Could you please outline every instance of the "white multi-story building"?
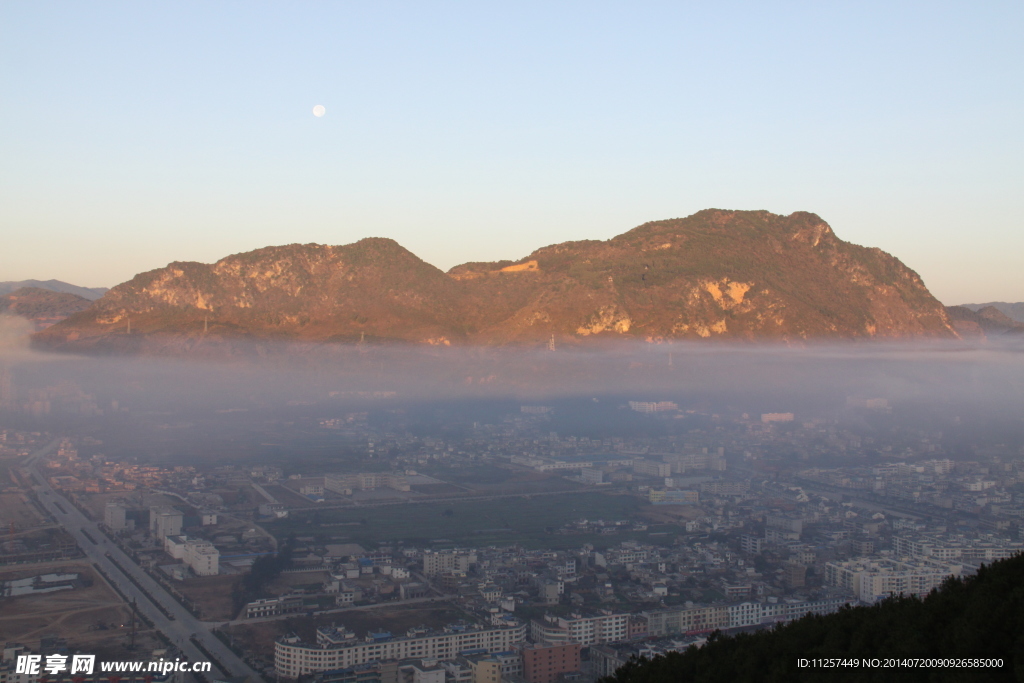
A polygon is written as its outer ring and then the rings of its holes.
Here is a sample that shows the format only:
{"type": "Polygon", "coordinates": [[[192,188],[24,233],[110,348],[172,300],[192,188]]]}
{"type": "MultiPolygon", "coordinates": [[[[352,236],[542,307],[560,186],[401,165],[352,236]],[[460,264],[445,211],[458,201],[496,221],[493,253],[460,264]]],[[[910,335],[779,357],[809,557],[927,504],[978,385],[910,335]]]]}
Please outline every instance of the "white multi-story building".
{"type": "Polygon", "coordinates": [[[186,560],[189,565],[197,576],[210,576],[219,574],[219,552],[211,543],[204,541],[196,541],[190,540],[186,547],[186,560]]]}
{"type": "Polygon", "coordinates": [[[638,474],[662,478],[671,477],[673,467],[671,463],[640,459],[633,459],[633,471],[638,474]]]}
{"type": "Polygon", "coordinates": [[[936,536],[893,536],[893,548],[896,556],[935,560],[948,562],[987,563],[1008,558],[1016,554],[1024,551],[1024,544],[1008,542],[1002,539],[978,539],[946,538],[936,536]]]}
{"type": "Polygon", "coordinates": [[[800,618],[809,613],[818,614],[828,614],[837,611],[851,600],[844,597],[828,597],[816,600],[781,599],[773,598],[763,601],[749,601],[728,605],[728,628],[736,628],[754,626],[768,623],[789,621],[800,618]]]}
{"type": "Polygon", "coordinates": [[[105,508],[104,523],[110,530],[115,531],[125,530],[127,524],[126,514],[127,512],[125,505],[119,502],[108,502],[105,508]]]}
{"type": "Polygon", "coordinates": [[[726,605],[713,605],[707,606],[695,605],[690,607],[642,612],[648,621],[648,633],[653,636],[660,636],[691,632],[701,632],[730,627],[730,614],[726,605]]]}
{"type": "Polygon", "coordinates": [[[825,578],[827,583],[853,592],[862,602],[871,603],[891,595],[922,596],[941,585],[943,581],[952,576],[960,577],[966,568],[960,564],[948,564],[924,559],[916,561],[902,561],[887,559],[862,559],[853,561],[827,563],[825,567],[825,578]]]}
{"type": "Polygon", "coordinates": [[[317,629],[317,643],[304,643],[295,635],[280,638],[275,644],[275,668],[281,676],[292,679],[311,673],[349,667],[377,660],[410,659],[451,659],[466,651],[506,652],[526,639],[526,625],[510,618],[506,626],[490,626],[486,627],[459,625],[446,627],[443,631],[411,630],[403,637],[392,637],[389,633],[370,634],[363,640],[359,640],[350,632],[330,626],[317,629]]]}
{"type": "Polygon", "coordinates": [[[463,551],[426,551],[423,557],[424,573],[429,576],[451,571],[465,572],[469,570],[470,566],[478,561],[475,553],[463,551]]]}
{"type": "Polygon", "coordinates": [[[175,508],[167,506],[161,506],[150,508],[150,531],[153,536],[162,541],[168,536],[179,535],[181,534],[183,523],[183,513],[175,508]]]}
{"type": "Polygon", "coordinates": [[[210,576],[219,574],[219,552],[210,542],[199,539],[190,539],[186,536],[167,536],[164,540],[164,549],[172,558],[181,560],[192,569],[197,576],[210,576]]]}
{"type": "Polygon", "coordinates": [[[678,406],[675,402],[667,401],[652,402],[634,401],[629,401],[630,408],[634,411],[642,413],[670,412],[678,410],[678,406]]]}
{"type": "Polygon", "coordinates": [[[760,602],[744,602],[728,606],[729,624],[731,628],[759,625],[761,621],[762,611],[762,606],[760,602]]]}
{"type": "Polygon", "coordinates": [[[628,639],[629,614],[608,613],[595,615],[572,614],[567,617],[558,617],[551,615],[545,615],[544,619],[531,621],[531,639],[535,642],[547,642],[552,643],[575,642],[583,646],[599,643],[619,642],[628,639]]]}
{"type": "Polygon", "coordinates": [[[324,487],[328,490],[349,496],[355,490],[374,490],[380,488],[389,488],[399,491],[411,491],[406,475],[395,473],[379,472],[375,473],[329,473],[324,476],[324,487]]]}

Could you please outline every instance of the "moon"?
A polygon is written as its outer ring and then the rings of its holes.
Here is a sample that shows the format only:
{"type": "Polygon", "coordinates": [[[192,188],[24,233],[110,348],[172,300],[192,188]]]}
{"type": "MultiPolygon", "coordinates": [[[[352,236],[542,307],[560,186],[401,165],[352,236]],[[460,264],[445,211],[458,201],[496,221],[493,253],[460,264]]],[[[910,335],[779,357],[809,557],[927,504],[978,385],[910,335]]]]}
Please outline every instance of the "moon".
{"type": "Polygon", "coordinates": [[[326,112],[326,108],[322,105],[317,105],[313,107],[312,111],[314,115],[319,118],[324,116],[326,112]]]}

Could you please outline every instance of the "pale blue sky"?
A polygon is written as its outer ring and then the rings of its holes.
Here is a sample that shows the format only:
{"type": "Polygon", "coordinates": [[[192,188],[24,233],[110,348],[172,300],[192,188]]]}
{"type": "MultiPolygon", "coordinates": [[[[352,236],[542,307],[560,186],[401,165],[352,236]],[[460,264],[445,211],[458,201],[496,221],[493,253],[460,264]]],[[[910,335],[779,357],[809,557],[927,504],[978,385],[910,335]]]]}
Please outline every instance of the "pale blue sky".
{"type": "Polygon", "coordinates": [[[463,261],[522,257],[539,246],[570,239],[607,238],[649,220],[684,216],[707,207],[817,212],[845,239],[891,251],[919,273],[944,303],[1024,299],[1024,3],[777,2],[741,3],[383,3],[226,3],[4,2],[0,9],[0,280],[56,278],[87,286],[109,286],[174,260],[212,261],[231,253],[288,242],[348,243],[368,235],[389,236],[443,270],[463,261]],[[323,119],[311,115],[316,103],[328,108],[323,119]]]}

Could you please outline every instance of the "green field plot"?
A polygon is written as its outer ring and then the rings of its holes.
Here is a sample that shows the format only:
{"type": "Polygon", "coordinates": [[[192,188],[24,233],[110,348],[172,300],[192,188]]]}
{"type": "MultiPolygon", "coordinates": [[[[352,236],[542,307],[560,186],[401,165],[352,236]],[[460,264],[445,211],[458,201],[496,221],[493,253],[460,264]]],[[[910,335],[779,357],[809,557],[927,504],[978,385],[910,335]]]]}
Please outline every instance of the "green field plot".
{"type": "Polygon", "coordinates": [[[285,520],[269,523],[265,526],[280,539],[290,534],[332,536],[340,533],[353,542],[373,546],[386,542],[403,542],[425,546],[463,545],[474,546],[522,544],[528,547],[575,547],[588,542],[600,546],[612,545],[628,538],[647,537],[645,533],[635,534],[625,532],[607,535],[561,535],[553,532],[566,523],[583,518],[608,521],[633,519],[642,503],[636,497],[595,493],[567,493],[555,495],[509,498],[485,501],[393,505],[339,510],[304,511],[285,520]]]}

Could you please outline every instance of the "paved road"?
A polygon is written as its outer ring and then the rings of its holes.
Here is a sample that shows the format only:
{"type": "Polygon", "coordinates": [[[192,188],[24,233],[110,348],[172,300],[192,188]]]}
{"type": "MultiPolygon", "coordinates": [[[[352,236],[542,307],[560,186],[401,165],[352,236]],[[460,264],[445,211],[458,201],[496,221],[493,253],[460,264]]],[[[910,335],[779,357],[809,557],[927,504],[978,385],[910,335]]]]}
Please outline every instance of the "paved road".
{"type": "Polygon", "coordinates": [[[55,441],[31,456],[29,462],[37,483],[33,486],[39,500],[47,510],[76,540],[90,560],[101,568],[122,594],[135,599],[139,611],[192,661],[205,661],[209,659],[188,640],[193,635],[216,660],[215,669],[220,665],[228,670],[221,672],[229,676],[246,676],[252,681],[259,681],[261,677],[210,632],[209,625],[198,620],[170,595],[100,531],[96,524],[87,518],[68,500],[53,490],[35,462],[38,457],[52,450],[59,441],[55,441]],[[157,601],[174,619],[168,618],[151,600],[157,601]],[[96,543],[91,542],[85,533],[95,539],[96,543]],[[135,583],[128,579],[126,573],[130,574],[135,583]],[[140,584],[146,592],[139,589],[140,584]]]}

